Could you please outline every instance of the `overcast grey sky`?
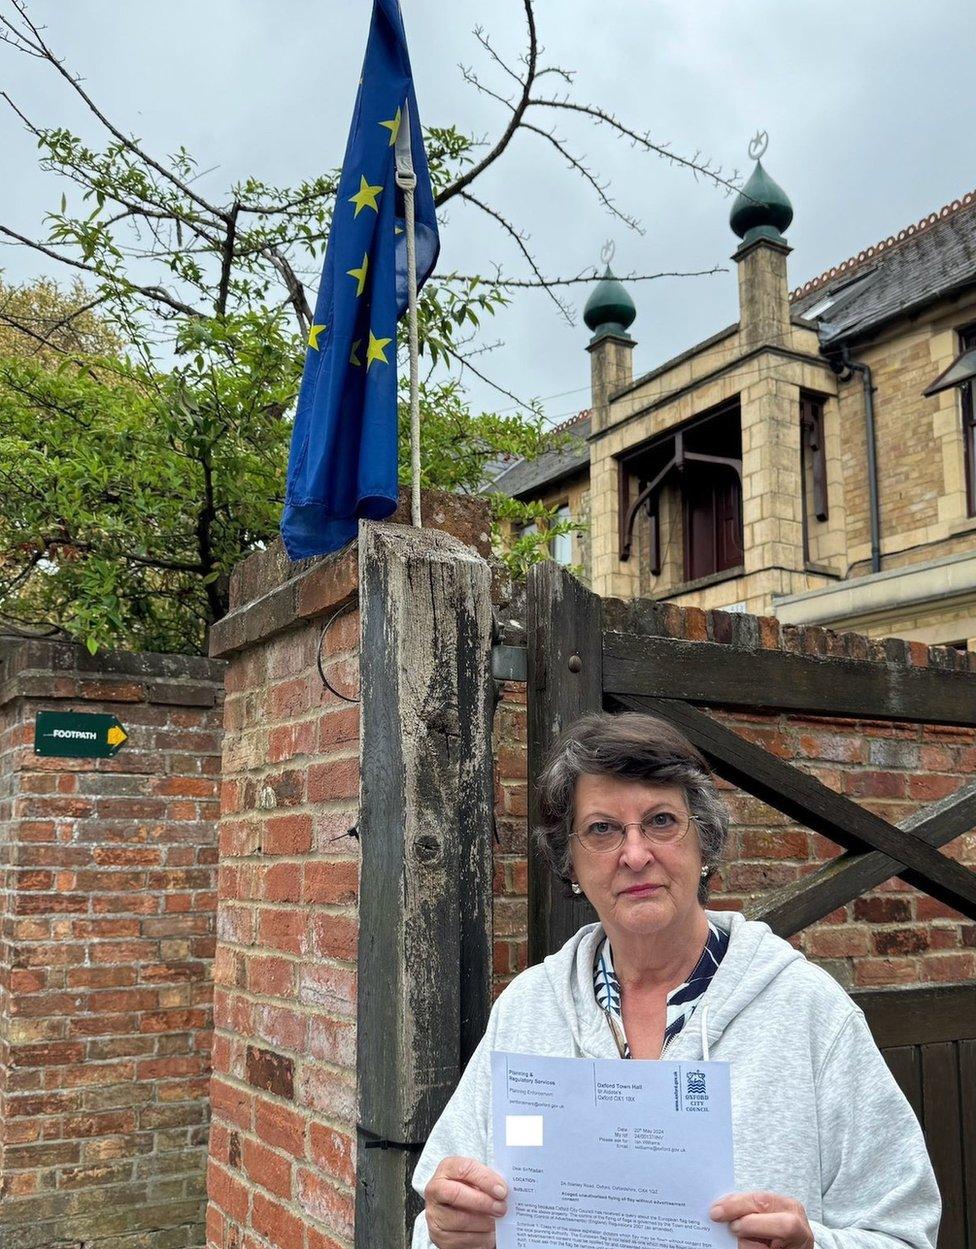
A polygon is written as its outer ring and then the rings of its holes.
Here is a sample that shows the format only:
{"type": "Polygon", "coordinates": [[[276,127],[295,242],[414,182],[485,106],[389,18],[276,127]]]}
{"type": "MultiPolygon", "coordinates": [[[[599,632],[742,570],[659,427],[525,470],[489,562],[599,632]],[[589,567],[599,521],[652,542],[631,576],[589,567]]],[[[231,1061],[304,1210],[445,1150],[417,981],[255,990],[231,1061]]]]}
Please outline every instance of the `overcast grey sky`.
{"type": "MultiPolygon", "coordinates": [[[[765,165],[793,199],[791,287],[976,187],[973,51],[976,46],[976,7],[960,0],[764,0],[537,0],[538,27],[547,62],[578,70],[573,98],[601,105],[687,155],[698,149],[726,169],[748,173],[747,140],[760,126],[771,134],[765,165]]],[[[29,0],[32,15],[46,23],[48,38],[108,114],[159,154],[186,145],[210,173],[198,184],[212,197],[246,173],[287,185],[341,162],[371,8],[369,0],[173,0],[159,6],[120,0],[29,0]]],[[[570,275],[597,261],[604,240],[615,238],[618,271],[730,268],[713,277],[650,282],[631,288],[637,306],[635,367],[641,372],[737,318],[728,199],[721,190],[574,118],[553,118],[570,145],[610,182],[613,198],[645,225],[643,237],[628,231],[540,139],[522,135],[481,183],[480,193],[532,234],[532,245],[548,273],[570,275]]],[[[471,30],[480,21],[500,49],[514,58],[525,45],[522,0],[402,0],[422,118],[492,138],[505,123],[504,110],[463,83],[457,63],[475,65],[490,84],[504,90],[504,78],[488,63],[471,30]]],[[[543,293],[522,293],[485,333],[504,345],[478,362],[518,395],[546,397],[549,415],[560,419],[589,403],[585,326],[568,327],[543,293]]],[[[58,204],[62,187],[37,170],[34,144],[15,117],[2,114],[3,204],[0,220],[37,235],[44,211],[58,204]]],[[[0,47],[0,84],[39,124],[65,124],[100,143],[97,128],[46,66],[0,47]]],[[[512,245],[473,209],[452,202],[442,224],[442,268],[471,272],[500,260],[514,277],[524,272],[512,245]]],[[[0,259],[10,282],[39,273],[36,255],[3,247],[0,259]]],[[[477,401],[506,407],[479,382],[470,386],[477,401]]],[[[586,292],[576,288],[570,298],[581,311],[586,292]]]]}

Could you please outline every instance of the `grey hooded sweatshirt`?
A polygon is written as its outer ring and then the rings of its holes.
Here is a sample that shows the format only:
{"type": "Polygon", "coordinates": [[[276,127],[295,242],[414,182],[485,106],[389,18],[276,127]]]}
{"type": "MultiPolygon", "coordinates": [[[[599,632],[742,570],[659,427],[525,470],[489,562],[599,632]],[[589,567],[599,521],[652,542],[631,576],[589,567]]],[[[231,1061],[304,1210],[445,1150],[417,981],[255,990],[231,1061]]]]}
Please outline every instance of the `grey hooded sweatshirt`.
{"type": "MultiPolygon", "coordinates": [[[[860,1010],[833,979],[761,922],[749,921],[737,912],[707,911],[708,919],[731,933],[728,949],[692,1016],[660,1056],[671,1061],[713,1060],[730,1063],[735,1191],[766,1190],[798,1200],[805,1208],[817,1249],[935,1249],[942,1205],[918,1121],[883,1060],[860,1010]]],[[[420,1196],[439,1162],[447,1155],[467,1156],[493,1166],[490,1053],[495,1050],[567,1057],[618,1058],[609,1024],[593,993],[593,961],[602,926],[585,926],[556,953],[519,975],[502,993],[492,1009],[487,1030],[423,1150],[412,1181],[420,1196]]],[[[413,1249],[431,1247],[423,1212],[414,1226],[413,1249]]]]}

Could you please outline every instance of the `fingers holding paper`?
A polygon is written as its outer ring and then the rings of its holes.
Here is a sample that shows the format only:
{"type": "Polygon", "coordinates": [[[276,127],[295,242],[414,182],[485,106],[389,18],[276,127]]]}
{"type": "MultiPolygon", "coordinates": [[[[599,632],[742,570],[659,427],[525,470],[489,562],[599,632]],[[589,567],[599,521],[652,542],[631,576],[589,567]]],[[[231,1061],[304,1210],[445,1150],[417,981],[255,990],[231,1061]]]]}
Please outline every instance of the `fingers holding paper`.
{"type": "Polygon", "coordinates": [[[450,1156],[442,1160],[425,1188],[425,1210],[430,1238],[438,1249],[495,1249],[495,1221],[505,1213],[507,1189],[504,1179],[495,1171],[471,1158],[450,1156]]]}
{"type": "Polygon", "coordinates": [[[732,1193],[722,1198],[711,1207],[709,1214],[716,1221],[728,1223],[730,1229],[738,1238],[739,1249],[815,1249],[814,1236],[802,1204],[791,1198],[769,1192],[732,1193]]]}

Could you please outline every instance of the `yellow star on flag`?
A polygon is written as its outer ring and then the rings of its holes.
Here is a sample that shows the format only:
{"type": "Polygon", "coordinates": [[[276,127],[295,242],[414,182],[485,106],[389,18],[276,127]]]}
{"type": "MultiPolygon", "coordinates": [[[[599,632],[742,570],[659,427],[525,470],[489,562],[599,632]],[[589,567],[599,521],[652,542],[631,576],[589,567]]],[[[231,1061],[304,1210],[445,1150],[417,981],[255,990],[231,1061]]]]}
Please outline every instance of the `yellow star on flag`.
{"type": "Polygon", "coordinates": [[[362,338],[354,340],[349,359],[349,363],[358,367],[362,367],[362,361],[359,357],[358,353],[362,343],[362,338]]]}
{"type": "Polygon", "coordinates": [[[391,134],[388,146],[392,146],[396,143],[401,122],[401,110],[398,106],[394,118],[378,123],[382,126],[390,130],[391,134]]]}
{"type": "Polygon", "coordinates": [[[358,217],[359,213],[364,207],[369,207],[378,212],[377,196],[384,190],[382,185],[373,186],[368,183],[365,177],[361,175],[360,190],[354,195],[349,197],[349,201],[356,205],[354,217],[358,217]]]}
{"type": "Polygon", "coordinates": [[[327,326],[323,324],[319,325],[313,324],[310,328],[307,342],[309,347],[316,350],[319,350],[318,338],[321,333],[327,329],[327,326]]]}
{"type": "Polygon", "coordinates": [[[394,230],[395,236],[398,236],[404,233],[404,229],[401,227],[395,225],[394,230]]]}
{"type": "Polygon", "coordinates": [[[373,361],[378,361],[384,363],[389,363],[384,353],[384,348],[393,340],[390,338],[376,338],[370,329],[369,334],[369,341],[367,349],[367,373],[373,361]]]}
{"type": "Polygon", "coordinates": [[[368,255],[364,253],[363,262],[361,268],[348,270],[347,274],[357,279],[357,298],[364,292],[369,260],[368,255]]]}

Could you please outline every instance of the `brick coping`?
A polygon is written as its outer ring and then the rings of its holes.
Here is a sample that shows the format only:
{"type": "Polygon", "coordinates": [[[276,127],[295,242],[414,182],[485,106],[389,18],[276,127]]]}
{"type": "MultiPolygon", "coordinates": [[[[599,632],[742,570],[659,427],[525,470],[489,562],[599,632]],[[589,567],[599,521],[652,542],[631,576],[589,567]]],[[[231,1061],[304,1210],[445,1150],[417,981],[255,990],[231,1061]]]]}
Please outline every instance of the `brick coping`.
{"type": "MultiPolygon", "coordinates": [[[[290,562],[280,540],[242,560],[232,572],[230,592],[231,611],[211,628],[209,652],[212,658],[227,658],[296,625],[344,605],[358,594],[358,542],[354,542],[333,554],[290,562]]],[[[490,555],[490,504],[484,498],[428,489],[422,493],[422,514],[425,527],[450,533],[488,559],[490,555]]],[[[398,509],[385,523],[410,524],[410,493],[402,489],[398,509]]]]}
{"type": "Polygon", "coordinates": [[[83,645],[45,639],[23,639],[0,642],[0,707],[19,697],[54,699],[81,699],[207,707],[214,706],[223,682],[224,665],[210,658],[170,653],[100,651],[92,656],[83,645]]]}
{"type": "Polygon", "coordinates": [[[976,653],[892,637],[872,638],[853,632],[839,632],[823,626],[785,624],[775,618],[671,604],[642,599],[604,599],[604,622],[616,630],[697,642],[713,642],[747,650],[777,650],[819,658],[840,658],[903,667],[930,668],[966,674],[976,673],[976,653]]]}

